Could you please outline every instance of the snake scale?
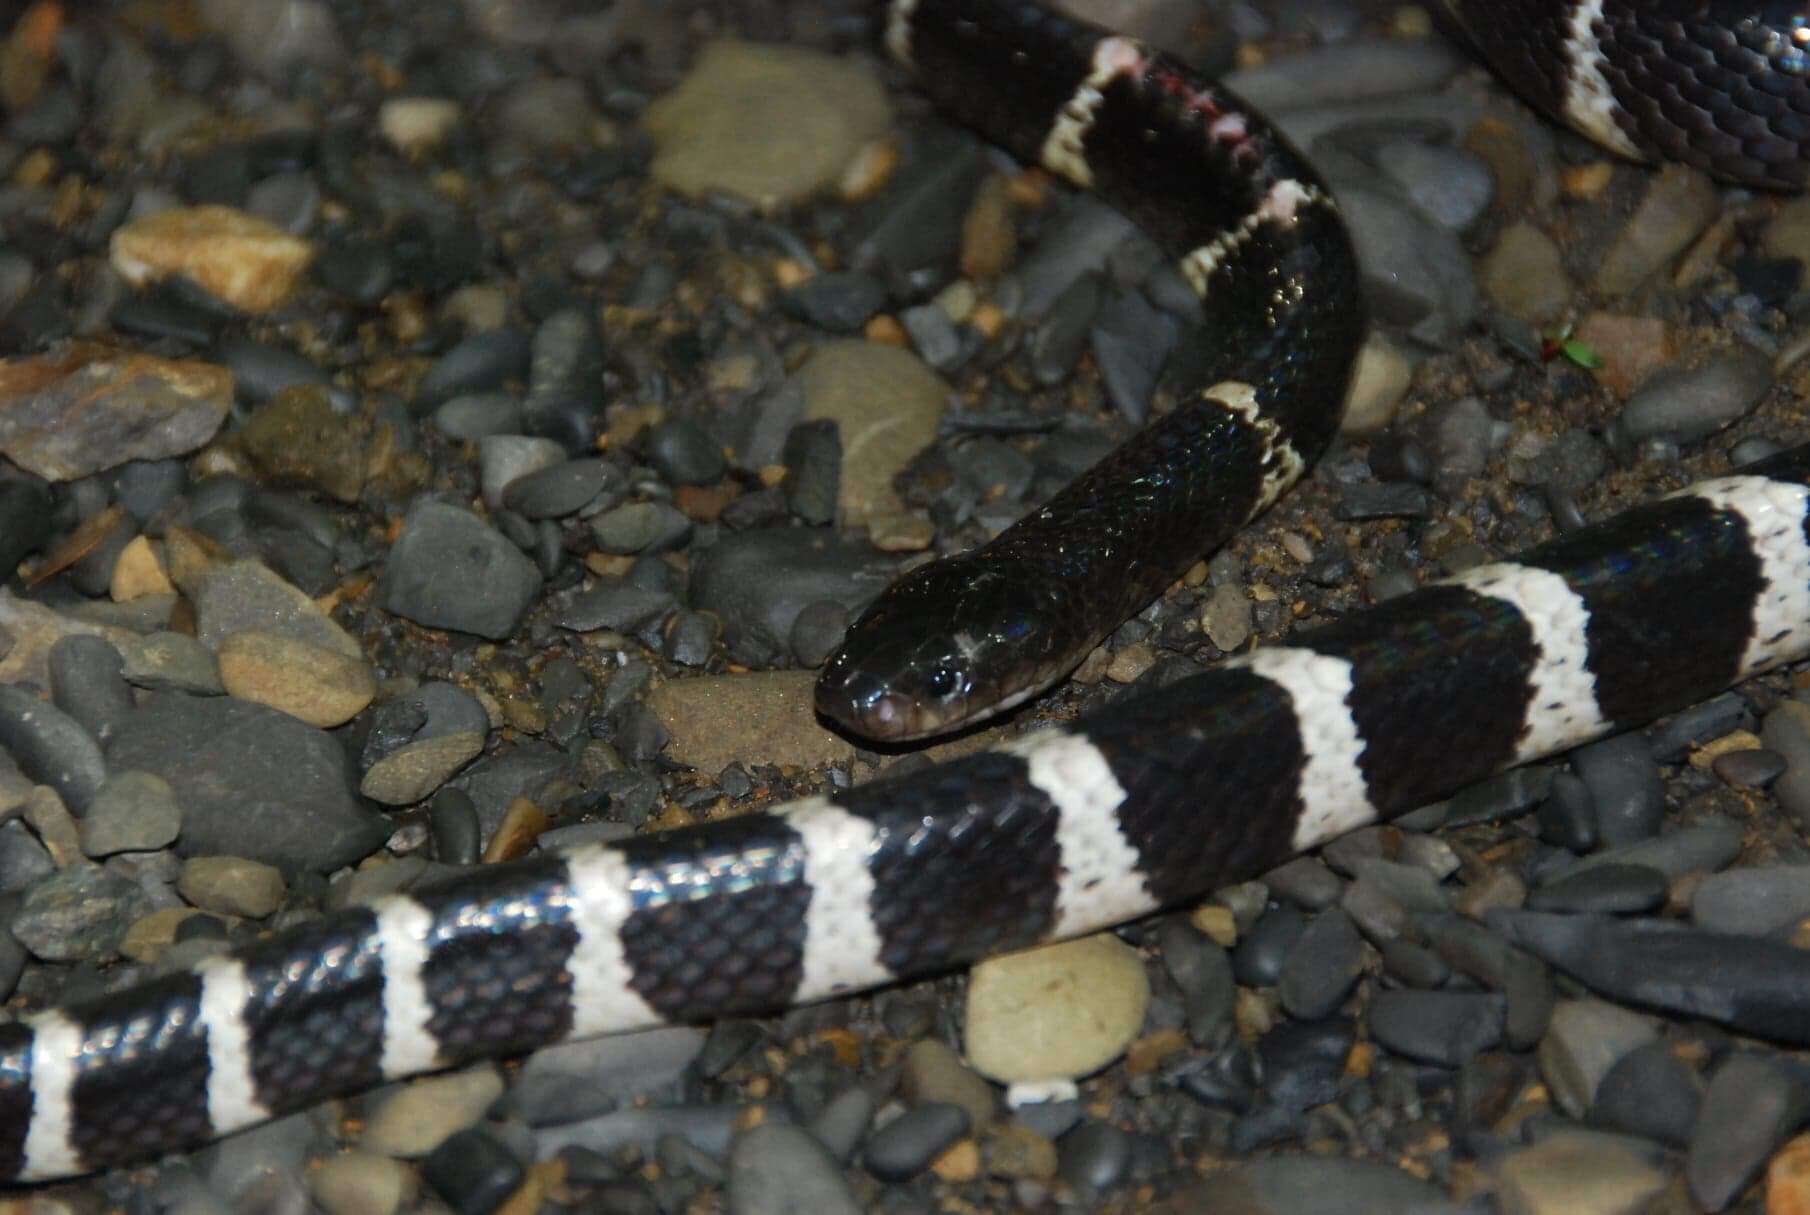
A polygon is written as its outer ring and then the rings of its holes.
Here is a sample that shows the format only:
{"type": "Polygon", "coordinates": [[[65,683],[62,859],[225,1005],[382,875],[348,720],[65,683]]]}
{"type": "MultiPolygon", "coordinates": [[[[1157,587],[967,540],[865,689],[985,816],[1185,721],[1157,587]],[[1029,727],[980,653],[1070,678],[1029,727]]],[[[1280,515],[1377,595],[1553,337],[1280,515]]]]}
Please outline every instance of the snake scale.
{"type": "MultiPolygon", "coordinates": [[[[1339,833],[1419,806],[1493,772],[1651,719],[1810,650],[1810,447],[1800,447],[1234,661],[1080,720],[915,774],[704,826],[483,868],[444,884],[342,911],[130,989],[0,1023],[0,1180],[44,1180],[143,1160],[387,1079],[574,1037],[765,1010],[957,966],[988,955],[1111,925],[1252,875],[1339,833]]],[[[941,107],[1010,150],[1119,205],[1173,253],[1210,322],[1212,380],[1027,519],[973,555],[926,567],[877,602],[823,674],[819,707],[859,731],[894,738],[937,732],[1031,696],[1290,485],[1329,443],[1364,325],[1355,262],[1332,196],[1260,115],[1164,56],[1022,0],[893,0],[884,38],[941,107]]],[[[1804,4],[1605,0],[1448,0],[1446,15],[1531,102],[1622,154],[1683,159],[1721,177],[1770,187],[1803,187],[1810,150],[1804,4]]]]}

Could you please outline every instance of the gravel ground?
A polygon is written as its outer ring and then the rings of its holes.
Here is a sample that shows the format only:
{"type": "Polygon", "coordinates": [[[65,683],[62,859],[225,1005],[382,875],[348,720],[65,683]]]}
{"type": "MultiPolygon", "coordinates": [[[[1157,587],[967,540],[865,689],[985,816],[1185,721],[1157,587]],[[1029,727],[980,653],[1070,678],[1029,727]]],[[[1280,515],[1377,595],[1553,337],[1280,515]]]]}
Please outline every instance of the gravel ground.
{"type": "MultiPolygon", "coordinates": [[[[1190,307],[1177,277],[1120,218],[946,128],[873,53],[872,5],[824,0],[704,5],[265,0],[59,5],[44,0],[7,19],[0,94],[0,756],[0,987],[20,1011],[184,966],[256,934],[488,860],[717,818],[931,760],[862,750],[810,718],[808,682],[854,612],[903,564],[985,539],[1106,450],[1184,383],[1190,307]]],[[[1810,695],[1784,671],[1626,737],[1503,777],[1169,915],[974,972],[774,1017],[578,1043],[321,1105],[177,1161],[41,1190],[55,1210],[756,1212],[1086,1210],[1302,1215],[1810,1210],[1810,962],[1798,947],[1810,922],[1810,695]],[[1014,1109],[1000,1079],[1073,1077],[1014,1109]]],[[[1114,4],[1111,19],[1223,72],[1297,136],[1334,185],[1359,240],[1377,322],[1338,446],[1280,506],[1115,635],[1072,681],[1001,727],[929,749],[935,758],[1096,706],[1803,439],[1810,206],[1608,159],[1513,103],[1410,8],[1346,0],[1202,5],[1114,4]]]]}

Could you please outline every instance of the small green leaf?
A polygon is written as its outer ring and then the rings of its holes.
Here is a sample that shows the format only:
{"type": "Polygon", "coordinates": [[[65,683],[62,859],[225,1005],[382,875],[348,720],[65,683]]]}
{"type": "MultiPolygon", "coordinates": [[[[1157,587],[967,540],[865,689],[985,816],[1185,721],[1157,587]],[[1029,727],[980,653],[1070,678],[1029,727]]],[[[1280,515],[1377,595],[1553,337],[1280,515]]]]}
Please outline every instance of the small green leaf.
{"type": "Polygon", "coordinates": [[[1561,350],[1565,357],[1580,367],[1593,370],[1602,367],[1603,361],[1591,346],[1577,339],[1567,338],[1561,342],[1561,350]]]}

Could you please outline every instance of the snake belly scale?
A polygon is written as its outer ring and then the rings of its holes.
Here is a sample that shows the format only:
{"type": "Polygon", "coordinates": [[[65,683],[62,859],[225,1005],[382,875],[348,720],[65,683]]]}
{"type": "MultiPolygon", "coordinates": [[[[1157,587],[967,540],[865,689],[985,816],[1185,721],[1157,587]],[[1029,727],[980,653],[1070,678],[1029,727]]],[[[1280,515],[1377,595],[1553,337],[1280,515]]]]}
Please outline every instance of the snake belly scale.
{"type": "MultiPolygon", "coordinates": [[[[1660,500],[1095,714],[932,769],[714,824],[480,869],[445,884],[333,914],[143,985],[0,1023],[0,1180],[42,1180],[146,1159],[386,1079],[579,1036],[764,1010],[952,967],[995,953],[1113,924],[1242,879],[1351,828],[1411,809],[1503,768],[1648,720],[1810,650],[1810,446],[1660,500]]],[[[1330,197],[1259,116],[1146,49],[1020,1],[895,0],[885,24],[890,47],[917,67],[934,99],[1019,154],[1111,197],[1171,248],[1228,342],[1220,382],[1205,387],[1036,517],[1003,556],[1036,573],[1097,574],[1100,558],[1058,531],[1098,514],[1113,548],[1175,527],[1185,565],[1283,490],[1327,443],[1362,325],[1350,248],[1330,197]]],[[[1655,40],[1641,20],[1668,5],[1452,3],[1477,44],[1511,77],[1530,64],[1548,79],[1533,100],[1588,129],[1610,122],[1630,151],[1671,155],[1682,138],[1711,170],[1785,186],[1803,182],[1803,85],[1761,89],[1773,112],[1756,116],[1734,79],[1708,74],[1709,106],[1662,105],[1657,135],[1617,90],[1678,73],[1652,58],[1693,44],[1675,21],[1655,40]],[[1491,10],[1536,14],[1516,27],[1489,23],[1491,10]]],[[[1792,50],[1743,28],[1726,32],[1764,74],[1792,50]]],[[[848,675],[847,685],[895,718],[911,711],[848,675]]],[[[1755,20],[1790,16],[1784,5],[1755,5],[1755,20]]],[[[1173,574],[1165,566],[1138,593],[1155,594],[1173,574]]]]}

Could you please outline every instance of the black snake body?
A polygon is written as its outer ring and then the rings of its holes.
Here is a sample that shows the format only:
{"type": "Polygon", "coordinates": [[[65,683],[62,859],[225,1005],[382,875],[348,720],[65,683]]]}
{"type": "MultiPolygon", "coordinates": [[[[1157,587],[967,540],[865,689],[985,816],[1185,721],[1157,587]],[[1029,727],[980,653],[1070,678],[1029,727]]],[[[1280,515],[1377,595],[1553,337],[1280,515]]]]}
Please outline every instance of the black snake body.
{"type": "MultiPolygon", "coordinates": [[[[767,1009],[959,965],[985,955],[1106,926],[1251,875],[1337,833],[1417,806],[1500,769],[1677,708],[1810,649],[1810,446],[1401,598],[1084,720],[912,776],[716,824],[478,870],[452,883],[339,913],[142,986],[0,1025],[0,1179],[44,1179],[140,1160],[382,1080],[576,1036],[767,1009]]],[[[1007,615],[979,627],[1009,634],[1053,611],[1060,636],[1032,666],[1041,679],[1112,623],[1283,489],[1328,441],[1361,326],[1353,262],[1332,201],[1263,120],[1158,56],[1020,1],[895,0],[888,36],[940,102],[1024,156],[1107,193],[1174,249],[1226,338],[1220,377],[961,573],[961,587],[1008,567],[1032,580],[989,582],[980,598],[1007,615]],[[1105,608],[1075,608],[1066,583],[1082,576],[1136,581],[1105,608]]],[[[1726,80],[1709,107],[1660,106],[1671,126],[1703,138],[1709,168],[1789,185],[1803,181],[1805,90],[1785,59],[1757,54],[1748,86],[1783,109],[1757,117],[1726,80]]],[[[1518,11],[1548,20],[1470,25],[1479,46],[1563,83],[1566,57],[1587,54],[1571,4],[1456,4],[1460,16],[1518,11]],[[1574,35],[1524,49],[1521,30],[1574,35]]],[[[830,672],[828,702],[894,726],[913,712],[845,663],[830,672]]],[[[1655,10],[1694,15],[1706,6],[1591,2],[1585,32],[1640,31],[1655,10]]],[[[1643,42],[1604,81],[1669,73],[1643,42]]],[[[1726,22],[1732,7],[1682,38],[1752,39],[1726,22]]],[[[1673,134],[1624,134],[1632,147],[1672,153],[1673,134]]],[[[1740,11],[1784,22],[1792,5],[1752,5],[1740,11]]],[[[1571,95],[1554,86],[1542,100],[1568,114],[1571,95]]]]}

